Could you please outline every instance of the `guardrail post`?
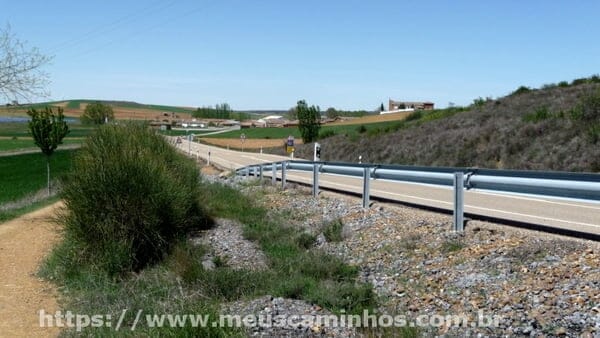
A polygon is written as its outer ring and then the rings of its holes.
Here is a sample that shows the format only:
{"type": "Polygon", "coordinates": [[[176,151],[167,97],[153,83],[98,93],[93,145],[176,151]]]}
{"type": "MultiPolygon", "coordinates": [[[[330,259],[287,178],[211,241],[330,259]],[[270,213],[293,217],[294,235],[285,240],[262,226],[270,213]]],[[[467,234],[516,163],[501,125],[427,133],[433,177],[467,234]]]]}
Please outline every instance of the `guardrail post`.
{"type": "Polygon", "coordinates": [[[285,189],[286,181],[286,163],[284,160],[282,163],[282,189],[285,189]]]}
{"type": "Polygon", "coordinates": [[[276,184],[277,176],[276,178],[277,172],[277,166],[275,162],[274,162],[270,165],[272,165],[272,174],[271,181],[274,186],[276,184]]]}
{"type": "Polygon", "coordinates": [[[313,185],[312,189],[313,197],[317,198],[318,197],[319,189],[319,164],[315,163],[313,165],[313,185]]]}
{"type": "Polygon", "coordinates": [[[366,167],[364,168],[363,183],[363,197],[362,204],[363,208],[368,208],[370,203],[370,168],[366,167]]]}
{"type": "Polygon", "coordinates": [[[454,231],[459,232],[464,232],[464,174],[461,172],[454,172],[454,206],[453,221],[454,231]]]}
{"type": "Polygon", "coordinates": [[[245,168],[244,169],[244,174],[245,178],[248,178],[249,176],[249,168],[247,167],[245,168]]]}
{"type": "Polygon", "coordinates": [[[262,181],[263,177],[263,165],[261,165],[263,164],[259,165],[259,177],[262,181]]]}

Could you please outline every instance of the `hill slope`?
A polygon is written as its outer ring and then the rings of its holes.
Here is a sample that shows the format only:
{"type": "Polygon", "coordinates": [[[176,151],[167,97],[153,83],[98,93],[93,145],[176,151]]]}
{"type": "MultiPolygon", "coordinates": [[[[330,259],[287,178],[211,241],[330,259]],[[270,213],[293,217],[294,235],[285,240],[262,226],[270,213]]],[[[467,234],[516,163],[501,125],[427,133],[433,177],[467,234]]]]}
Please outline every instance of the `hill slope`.
{"type": "Polygon", "coordinates": [[[40,108],[46,105],[63,108],[66,116],[73,117],[80,117],[88,103],[99,102],[112,106],[116,119],[161,119],[166,114],[174,113],[182,118],[190,118],[195,108],[179,107],[161,105],[143,104],[135,102],[124,101],[91,100],[85,99],[77,99],[73,100],[57,101],[21,105],[14,107],[2,107],[0,110],[0,115],[24,115],[29,107],[40,108]]]}
{"type": "MultiPolygon", "coordinates": [[[[523,87],[506,97],[495,100],[478,100],[465,111],[435,111],[431,113],[421,113],[413,118],[411,122],[390,127],[391,131],[375,133],[356,139],[341,134],[321,140],[323,160],[356,162],[361,154],[363,162],[439,166],[473,166],[489,168],[543,170],[588,171],[600,172],[600,84],[591,80],[581,84],[545,86],[545,89],[531,90],[523,87]],[[449,117],[432,120],[436,115],[449,117]]],[[[298,147],[297,156],[312,159],[312,145],[298,147]]]]}

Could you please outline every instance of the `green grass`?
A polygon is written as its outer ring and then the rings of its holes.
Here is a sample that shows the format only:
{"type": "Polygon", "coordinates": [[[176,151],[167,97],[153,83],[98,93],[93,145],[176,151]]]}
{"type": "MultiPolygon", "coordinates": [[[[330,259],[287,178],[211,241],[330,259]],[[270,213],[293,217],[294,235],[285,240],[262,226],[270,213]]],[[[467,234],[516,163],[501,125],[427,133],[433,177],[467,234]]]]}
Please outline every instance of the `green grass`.
{"type": "Polygon", "coordinates": [[[69,100],[67,107],[69,109],[79,109],[82,104],[90,103],[99,102],[110,105],[114,108],[114,107],[155,110],[161,112],[191,113],[196,110],[190,108],[169,106],[163,105],[143,104],[135,102],[125,101],[112,101],[100,100],[78,99],[73,100],[69,100]]]}
{"type": "Polygon", "coordinates": [[[59,201],[60,198],[57,196],[52,196],[54,197],[47,198],[40,201],[34,202],[25,206],[18,208],[7,210],[0,210],[0,223],[8,221],[39,209],[59,201]]]}
{"type": "MultiPolygon", "coordinates": [[[[372,310],[376,304],[375,296],[370,285],[356,283],[357,268],[346,265],[338,259],[320,252],[313,252],[306,249],[307,244],[299,240],[301,233],[298,229],[285,227],[285,215],[268,210],[259,204],[260,194],[245,195],[227,186],[203,182],[201,186],[201,202],[208,213],[214,217],[222,217],[236,219],[244,224],[244,236],[258,243],[268,258],[269,268],[264,271],[234,270],[221,263],[213,270],[205,270],[200,262],[206,248],[182,242],[175,247],[167,258],[157,265],[146,268],[134,274],[111,278],[100,272],[91,264],[79,264],[78,249],[72,241],[67,240],[54,250],[42,268],[41,275],[56,282],[63,291],[63,306],[71,311],[82,314],[107,313],[117,319],[123,309],[141,309],[143,313],[208,314],[214,319],[221,303],[266,295],[303,299],[339,313],[344,309],[346,313],[361,313],[365,309],[372,310]]],[[[244,336],[241,331],[229,328],[149,328],[143,320],[135,331],[121,330],[118,335],[133,336],[244,336]]],[[[82,335],[112,336],[116,333],[109,328],[88,328],[83,331],[82,335]]],[[[133,310],[126,314],[122,327],[130,328],[136,315],[133,310]]],[[[68,336],[79,334],[72,329],[63,333],[68,336]]]]}
{"type": "MultiPolygon", "coordinates": [[[[295,138],[300,139],[301,135],[297,127],[286,127],[284,128],[256,128],[242,129],[225,133],[204,136],[208,138],[240,138],[241,133],[245,134],[247,139],[286,139],[290,135],[294,136],[295,138]]],[[[359,130],[360,125],[323,125],[320,130],[320,135],[325,134],[329,136],[338,135],[346,135],[351,136],[356,135],[373,130],[384,128],[395,123],[393,122],[376,122],[378,123],[361,124],[364,126],[364,130],[359,130]]]]}
{"type": "MultiPolygon", "coordinates": [[[[0,123],[0,137],[31,137],[28,127],[28,123],[0,123]]],[[[68,123],[69,129],[69,133],[66,138],[85,137],[91,134],[95,129],[95,127],[82,125],[80,124],[68,123]]]]}
{"type": "MultiPolygon", "coordinates": [[[[46,158],[40,153],[28,154],[0,157],[0,172],[3,176],[2,183],[2,189],[0,192],[0,204],[21,199],[44,188],[47,184],[46,169],[46,158]]],[[[51,179],[55,179],[67,173],[71,165],[71,159],[76,150],[61,150],[54,153],[51,157],[51,179]]]]}
{"type": "MultiPolygon", "coordinates": [[[[17,139],[0,139],[0,152],[4,151],[8,151],[30,149],[40,149],[34,144],[33,139],[23,138],[17,139]]],[[[81,144],[84,140],[80,138],[65,138],[63,141],[63,145],[74,144],[81,144]]]]}

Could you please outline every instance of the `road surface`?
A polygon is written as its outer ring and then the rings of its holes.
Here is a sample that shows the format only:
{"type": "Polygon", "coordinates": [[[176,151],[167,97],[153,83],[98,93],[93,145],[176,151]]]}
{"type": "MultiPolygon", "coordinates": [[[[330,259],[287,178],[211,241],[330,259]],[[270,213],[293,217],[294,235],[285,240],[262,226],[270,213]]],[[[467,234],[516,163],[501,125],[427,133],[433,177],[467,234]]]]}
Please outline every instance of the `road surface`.
{"type": "MultiPolygon", "coordinates": [[[[551,198],[505,193],[499,193],[480,190],[465,191],[465,212],[490,217],[586,233],[600,235],[600,203],[557,198],[551,198]]],[[[370,182],[370,196],[392,200],[448,210],[453,210],[453,195],[451,187],[444,187],[414,183],[402,183],[377,179],[370,182]]],[[[282,156],[244,152],[223,149],[196,143],[189,144],[185,140],[177,146],[184,151],[207,160],[210,151],[210,163],[232,170],[253,164],[266,163],[291,159],[282,156]]],[[[362,194],[362,178],[351,177],[320,173],[319,182],[320,187],[330,188],[362,194]]],[[[308,183],[312,183],[312,173],[289,170],[287,174],[287,180],[308,183]]],[[[272,171],[266,170],[263,175],[270,177],[272,171]]],[[[282,173],[278,172],[279,179],[282,173]]]]}

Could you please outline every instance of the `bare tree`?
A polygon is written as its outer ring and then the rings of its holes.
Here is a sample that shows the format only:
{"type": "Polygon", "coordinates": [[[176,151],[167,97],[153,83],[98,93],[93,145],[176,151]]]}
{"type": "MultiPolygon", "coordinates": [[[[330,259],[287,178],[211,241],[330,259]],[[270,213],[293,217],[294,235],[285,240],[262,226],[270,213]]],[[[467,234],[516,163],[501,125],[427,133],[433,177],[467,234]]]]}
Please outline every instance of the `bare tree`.
{"type": "Polygon", "coordinates": [[[49,75],[40,68],[51,61],[51,57],[41,54],[37,48],[29,48],[12,33],[9,24],[3,29],[0,28],[0,95],[9,100],[17,100],[21,99],[28,100],[34,97],[47,96],[49,95],[46,88],[49,83],[49,75]]]}

